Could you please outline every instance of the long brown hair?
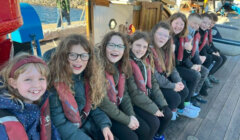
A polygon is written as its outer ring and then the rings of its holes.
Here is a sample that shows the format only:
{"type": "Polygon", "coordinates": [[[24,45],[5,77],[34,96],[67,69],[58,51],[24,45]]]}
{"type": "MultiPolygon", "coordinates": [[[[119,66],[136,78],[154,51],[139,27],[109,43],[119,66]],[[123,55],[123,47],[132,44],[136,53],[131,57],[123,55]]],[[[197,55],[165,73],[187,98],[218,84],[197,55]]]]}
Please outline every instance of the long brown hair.
{"type": "Polygon", "coordinates": [[[183,31],[182,31],[178,34],[180,38],[181,37],[186,37],[188,35],[188,31],[187,26],[188,24],[186,16],[182,13],[180,12],[176,12],[178,13],[175,13],[171,16],[170,17],[168,20],[169,24],[171,25],[173,21],[179,18],[181,18],[182,19],[184,23],[184,27],[183,31]]]}
{"type": "Polygon", "coordinates": [[[122,40],[124,44],[125,47],[123,56],[119,62],[120,62],[122,72],[126,75],[127,79],[132,73],[132,70],[129,61],[129,47],[126,36],[119,32],[112,31],[108,33],[104,36],[104,37],[99,47],[100,51],[100,56],[102,59],[105,70],[107,72],[113,75],[116,71],[115,72],[114,64],[111,63],[108,59],[106,53],[106,49],[107,45],[113,36],[119,36],[122,40]]]}
{"type": "Polygon", "coordinates": [[[151,34],[152,44],[157,53],[159,57],[159,59],[160,65],[163,71],[167,73],[167,75],[171,74],[172,71],[175,63],[173,54],[172,41],[170,37],[166,43],[165,43],[163,47],[159,48],[156,44],[155,39],[154,41],[154,36],[156,32],[159,28],[163,28],[169,31],[169,34],[171,37],[172,33],[171,28],[169,24],[166,22],[160,22],[154,26],[151,32],[151,34]],[[168,63],[167,67],[165,64],[165,60],[168,59],[168,63]],[[167,58],[166,59],[166,54],[169,57],[167,58]]]}
{"type": "Polygon", "coordinates": [[[61,41],[56,50],[49,63],[50,72],[50,82],[49,84],[51,88],[55,82],[64,82],[70,87],[72,87],[73,83],[72,78],[72,73],[73,75],[72,69],[69,69],[70,65],[68,61],[68,54],[70,51],[73,45],[81,45],[85,51],[89,53],[90,57],[88,61],[88,63],[84,71],[84,79],[85,81],[89,81],[90,87],[90,98],[92,102],[92,104],[97,105],[100,103],[104,95],[105,91],[105,86],[103,82],[102,83],[102,79],[104,79],[103,70],[101,64],[96,62],[96,56],[95,56],[93,47],[86,38],[81,35],[74,34],[68,36],[61,41]]]}
{"type": "Polygon", "coordinates": [[[146,66],[148,66],[146,62],[146,58],[149,58],[150,63],[150,67],[153,73],[155,68],[153,57],[153,56],[149,47],[150,42],[150,38],[148,34],[145,32],[135,31],[137,32],[133,32],[135,33],[131,35],[130,39],[130,43],[132,46],[134,42],[140,39],[144,39],[148,44],[148,48],[146,53],[145,54],[141,59],[142,59],[146,66]]]}

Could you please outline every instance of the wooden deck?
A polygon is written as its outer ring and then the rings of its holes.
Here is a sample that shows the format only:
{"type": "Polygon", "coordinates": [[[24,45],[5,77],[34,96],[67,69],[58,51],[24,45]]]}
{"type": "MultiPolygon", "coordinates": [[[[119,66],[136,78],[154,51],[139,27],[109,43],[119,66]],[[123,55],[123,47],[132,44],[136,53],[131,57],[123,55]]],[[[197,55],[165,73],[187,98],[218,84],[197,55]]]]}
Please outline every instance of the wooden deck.
{"type": "Polygon", "coordinates": [[[201,111],[199,117],[195,119],[191,119],[184,117],[178,117],[177,121],[172,121],[169,126],[165,133],[166,139],[169,140],[189,140],[189,136],[193,136],[200,140],[240,140],[240,56],[229,56],[227,61],[225,65],[214,75],[222,81],[211,89],[209,89],[209,94],[206,98],[209,102],[206,104],[201,104],[201,111]]]}

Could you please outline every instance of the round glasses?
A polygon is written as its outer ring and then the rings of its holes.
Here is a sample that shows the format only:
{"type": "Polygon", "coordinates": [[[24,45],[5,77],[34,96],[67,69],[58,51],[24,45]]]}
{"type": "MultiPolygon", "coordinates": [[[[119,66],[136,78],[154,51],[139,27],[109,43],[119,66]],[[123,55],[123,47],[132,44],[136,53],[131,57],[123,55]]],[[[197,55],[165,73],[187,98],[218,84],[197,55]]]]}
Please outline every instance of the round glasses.
{"type": "Polygon", "coordinates": [[[107,49],[108,48],[112,50],[116,49],[119,50],[124,50],[125,48],[125,46],[121,44],[108,43],[107,45],[107,49]]]}
{"type": "Polygon", "coordinates": [[[77,54],[77,53],[70,52],[68,55],[69,60],[70,60],[74,61],[78,59],[79,56],[81,60],[84,61],[88,61],[90,56],[88,53],[77,54]]]}

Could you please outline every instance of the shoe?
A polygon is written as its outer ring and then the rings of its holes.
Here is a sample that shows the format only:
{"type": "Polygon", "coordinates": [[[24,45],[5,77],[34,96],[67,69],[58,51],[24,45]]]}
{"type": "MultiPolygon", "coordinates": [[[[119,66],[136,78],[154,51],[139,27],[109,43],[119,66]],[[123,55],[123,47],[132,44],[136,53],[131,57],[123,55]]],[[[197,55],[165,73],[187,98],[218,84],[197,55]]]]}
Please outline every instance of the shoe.
{"type": "Polygon", "coordinates": [[[196,97],[192,97],[191,100],[191,105],[195,106],[196,107],[200,108],[201,104],[194,98],[196,97]]]}
{"type": "Polygon", "coordinates": [[[221,81],[219,80],[215,77],[213,75],[209,75],[208,77],[211,82],[212,82],[217,84],[221,81]]]}
{"type": "Polygon", "coordinates": [[[195,97],[198,102],[205,104],[207,103],[207,100],[203,99],[201,96],[197,96],[195,97]]]}
{"type": "MultiPolygon", "coordinates": [[[[200,104],[199,106],[193,105],[195,104],[191,102],[187,105],[185,105],[185,108],[188,108],[193,110],[199,113],[201,111],[200,104]]],[[[194,99],[196,103],[198,102],[194,99]]]]}
{"type": "Polygon", "coordinates": [[[186,108],[182,109],[178,109],[178,112],[177,110],[178,115],[184,116],[190,118],[197,118],[199,114],[200,113],[195,111],[192,109],[184,107],[186,108]]]}
{"type": "Polygon", "coordinates": [[[207,87],[208,88],[213,88],[213,85],[211,83],[209,78],[208,77],[205,79],[205,83],[207,87]]]}
{"type": "Polygon", "coordinates": [[[172,111],[172,116],[171,120],[174,121],[177,119],[178,115],[176,111],[172,111]]]}
{"type": "Polygon", "coordinates": [[[160,135],[162,136],[154,136],[153,140],[165,140],[165,139],[164,135],[160,135]]]}

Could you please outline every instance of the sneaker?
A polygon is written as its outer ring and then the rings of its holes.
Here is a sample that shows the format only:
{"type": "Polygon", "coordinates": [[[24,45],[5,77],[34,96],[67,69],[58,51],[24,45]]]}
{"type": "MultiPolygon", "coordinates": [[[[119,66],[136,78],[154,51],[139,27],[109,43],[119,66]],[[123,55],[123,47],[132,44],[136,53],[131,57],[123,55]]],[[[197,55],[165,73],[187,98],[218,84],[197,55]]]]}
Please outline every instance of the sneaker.
{"type": "Polygon", "coordinates": [[[190,104],[186,105],[185,104],[185,108],[188,108],[193,110],[199,113],[201,110],[201,108],[196,106],[194,106],[190,101],[190,104]]]}
{"type": "Polygon", "coordinates": [[[200,96],[196,96],[198,97],[195,97],[198,102],[205,104],[207,103],[207,100],[204,99],[200,96]]]}
{"type": "Polygon", "coordinates": [[[197,118],[199,114],[199,112],[197,112],[189,108],[188,108],[184,107],[186,108],[177,111],[178,113],[178,115],[180,115],[190,118],[197,118]]]}
{"type": "Polygon", "coordinates": [[[194,98],[191,99],[191,104],[196,107],[200,108],[201,104],[200,106],[200,103],[194,98]]]}
{"type": "Polygon", "coordinates": [[[208,79],[208,76],[205,80],[205,85],[206,83],[207,88],[213,88],[212,82],[211,84],[209,77],[208,79]]]}
{"type": "Polygon", "coordinates": [[[211,82],[218,84],[220,82],[217,78],[212,75],[209,75],[208,77],[211,82]]]}
{"type": "Polygon", "coordinates": [[[164,135],[160,135],[162,136],[154,136],[153,140],[165,140],[165,139],[164,135]]]}
{"type": "Polygon", "coordinates": [[[178,116],[177,112],[175,111],[172,112],[172,116],[171,120],[174,121],[175,121],[178,116]]]}

